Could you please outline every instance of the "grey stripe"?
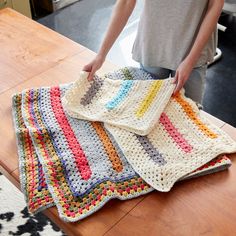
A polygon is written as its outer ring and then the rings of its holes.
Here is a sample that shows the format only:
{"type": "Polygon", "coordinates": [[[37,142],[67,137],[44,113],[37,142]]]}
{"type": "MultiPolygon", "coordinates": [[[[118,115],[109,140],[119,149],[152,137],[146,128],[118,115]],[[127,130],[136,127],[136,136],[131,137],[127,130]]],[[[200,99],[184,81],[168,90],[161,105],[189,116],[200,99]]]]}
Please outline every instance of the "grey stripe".
{"type": "Polygon", "coordinates": [[[104,80],[100,78],[97,76],[95,76],[91,84],[91,85],[88,90],[85,94],[81,99],[80,104],[84,106],[85,106],[91,103],[93,98],[94,98],[101,87],[102,87],[104,80]]]}
{"type": "Polygon", "coordinates": [[[160,166],[165,165],[167,163],[165,159],[164,159],[162,154],[156,149],[147,137],[148,136],[144,136],[136,135],[137,138],[144,149],[150,157],[150,159],[148,159],[153,161],[160,166]]]}

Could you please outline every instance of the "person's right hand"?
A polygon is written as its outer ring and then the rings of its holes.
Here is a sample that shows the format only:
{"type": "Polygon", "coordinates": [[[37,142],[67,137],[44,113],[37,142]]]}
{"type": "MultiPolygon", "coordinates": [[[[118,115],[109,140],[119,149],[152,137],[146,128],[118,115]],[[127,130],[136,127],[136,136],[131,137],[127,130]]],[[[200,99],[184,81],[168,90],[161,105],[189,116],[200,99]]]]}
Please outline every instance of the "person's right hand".
{"type": "Polygon", "coordinates": [[[99,70],[103,64],[105,60],[105,58],[103,56],[99,55],[97,55],[90,63],[84,66],[82,70],[88,72],[89,72],[88,78],[86,79],[91,80],[93,80],[93,77],[97,70],[99,70]]]}

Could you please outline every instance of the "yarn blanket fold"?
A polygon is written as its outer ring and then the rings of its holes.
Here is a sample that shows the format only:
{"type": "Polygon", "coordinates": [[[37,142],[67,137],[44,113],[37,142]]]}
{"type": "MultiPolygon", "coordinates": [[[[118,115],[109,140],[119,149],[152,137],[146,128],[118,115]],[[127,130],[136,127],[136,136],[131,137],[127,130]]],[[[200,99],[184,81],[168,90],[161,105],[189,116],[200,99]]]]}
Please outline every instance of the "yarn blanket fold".
{"type": "Polygon", "coordinates": [[[162,191],[169,191],[175,182],[226,169],[232,164],[228,157],[220,154],[236,152],[236,144],[229,136],[202,116],[194,102],[184,96],[183,91],[175,97],[171,97],[173,87],[170,79],[162,82],[161,86],[147,73],[135,68],[121,68],[123,69],[107,74],[103,78],[96,77],[95,81],[88,82],[84,76],[74,83],[52,87],[44,87],[25,90],[13,96],[13,117],[17,140],[19,160],[21,186],[30,212],[36,213],[56,204],[60,216],[63,220],[72,222],[85,218],[98,210],[111,199],[116,198],[121,200],[130,199],[150,192],[156,189],[162,191]],[[143,93],[139,102],[132,98],[138,98],[136,90],[143,93]],[[162,86],[166,86],[167,95],[162,90],[162,86]],[[147,118],[147,124],[141,122],[147,118]]]}
{"type": "Polygon", "coordinates": [[[109,73],[102,77],[95,76],[92,82],[87,80],[88,72],[82,72],[79,78],[69,91],[67,91],[63,99],[63,105],[70,116],[80,119],[84,119],[92,121],[99,121],[114,125],[129,131],[143,136],[148,134],[152,130],[169,100],[173,92],[175,86],[173,82],[175,78],[170,78],[163,80],[154,79],[152,75],[142,70],[133,68],[126,68],[126,67],[111,73],[109,73]]]}

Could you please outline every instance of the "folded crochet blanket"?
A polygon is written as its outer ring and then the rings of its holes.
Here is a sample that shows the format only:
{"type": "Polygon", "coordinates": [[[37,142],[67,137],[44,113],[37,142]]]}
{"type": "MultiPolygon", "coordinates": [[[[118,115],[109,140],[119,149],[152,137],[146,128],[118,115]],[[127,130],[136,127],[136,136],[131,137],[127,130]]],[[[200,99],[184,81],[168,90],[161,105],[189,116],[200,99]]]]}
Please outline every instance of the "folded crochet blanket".
{"type": "Polygon", "coordinates": [[[106,128],[116,141],[127,159],[134,169],[146,182],[159,191],[169,191],[176,181],[191,172],[208,162],[218,155],[224,153],[228,153],[236,151],[236,143],[226,134],[220,129],[212,124],[201,115],[195,103],[184,96],[184,90],[174,97],[171,97],[174,87],[172,80],[173,78],[162,80],[152,79],[149,73],[136,68],[124,68],[100,78],[97,77],[93,82],[87,80],[87,76],[83,74],[76,82],[66,93],[63,99],[63,104],[68,114],[76,118],[98,120],[104,122],[106,128]],[[127,89],[125,82],[134,82],[127,89]],[[99,86],[95,85],[100,81],[99,86]],[[144,137],[139,134],[146,134],[144,137]]]}
{"type": "Polygon", "coordinates": [[[114,125],[140,135],[147,135],[155,125],[172,94],[175,86],[173,83],[174,78],[171,78],[163,80],[154,80],[151,74],[145,72],[145,71],[133,68],[123,68],[115,72],[106,74],[104,77],[95,76],[94,80],[91,82],[87,80],[88,73],[83,72],[80,77],[69,91],[64,95],[63,104],[70,116],[80,119],[84,119],[92,121],[99,121],[114,125]]]}
{"type": "MultiPolygon", "coordinates": [[[[174,182],[210,173],[228,168],[232,164],[227,157],[218,155],[224,153],[236,152],[236,144],[222,131],[200,115],[195,104],[181,94],[170,100],[161,115],[159,120],[147,136],[142,136],[115,125],[105,123],[74,118],[68,115],[62,104],[62,97],[74,89],[75,83],[72,84],[34,89],[29,89],[13,96],[13,112],[20,162],[20,170],[21,188],[24,193],[30,212],[37,212],[53,205],[57,206],[61,218],[66,221],[75,221],[88,216],[99,209],[108,201],[113,198],[124,200],[139,196],[154,190],[154,188],[164,191],[170,189],[174,182]]],[[[120,71],[108,74],[110,78],[118,79],[117,74],[124,73],[120,71]]],[[[131,73],[139,73],[138,69],[126,68],[131,73]]],[[[88,90],[93,81],[86,85],[88,90]]]]}

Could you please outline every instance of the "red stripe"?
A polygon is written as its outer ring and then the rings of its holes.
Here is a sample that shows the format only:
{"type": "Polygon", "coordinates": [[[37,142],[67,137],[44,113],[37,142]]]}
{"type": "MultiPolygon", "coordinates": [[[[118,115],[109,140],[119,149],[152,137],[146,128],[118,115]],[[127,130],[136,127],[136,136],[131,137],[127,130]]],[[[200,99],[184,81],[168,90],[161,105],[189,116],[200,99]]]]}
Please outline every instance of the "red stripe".
{"type": "Polygon", "coordinates": [[[50,90],[50,95],[52,108],[57,121],[61,128],[67,140],[68,145],[72,152],[75,160],[76,165],[81,175],[82,179],[87,180],[90,178],[92,173],[88,162],[84,152],[83,151],[79,143],[76,138],[72,129],[64,112],[61,102],[60,88],[58,87],[52,87],[50,90]]]}
{"type": "MultiPolygon", "coordinates": [[[[44,160],[46,160],[46,163],[49,163],[51,161],[51,157],[47,149],[46,144],[43,140],[44,138],[42,133],[37,127],[37,123],[36,125],[35,119],[32,113],[31,112],[31,108],[35,110],[34,106],[37,101],[37,100],[30,101],[31,96],[30,91],[26,93],[26,101],[28,104],[28,111],[25,107],[26,110],[24,111],[28,112],[28,118],[29,126],[35,128],[37,133],[37,137],[36,141],[38,145],[39,143],[42,145],[42,149],[40,150],[43,154],[44,160]]],[[[56,192],[55,191],[55,195],[56,193],[63,201],[64,199],[65,194],[61,191],[60,186],[58,183],[58,181],[56,178],[57,174],[55,169],[53,165],[55,163],[51,162],[53,164],[49,164],[48,167],[48,171],[51,173],[50,180],[52,182],[56,192]],[[61,194],[59,195],[58,195],[58,191],[61,194]]],[[[37,202],[33,200],[34,195],[30,195],[32,194],[31,192],[29,196],[33,205],[31,206],[34,208],[38,208],[39,206],[37,202]]]]}
{"type": "Polygon", "coordinates": [[[193,148],[187,141],[179,132],[177,129],[170,120],[168,116],[163,112],[161,115],[160,119],[160,123],[163,125],[170,136],[183,151],[187,153],[191,152],[193,148]]]}

